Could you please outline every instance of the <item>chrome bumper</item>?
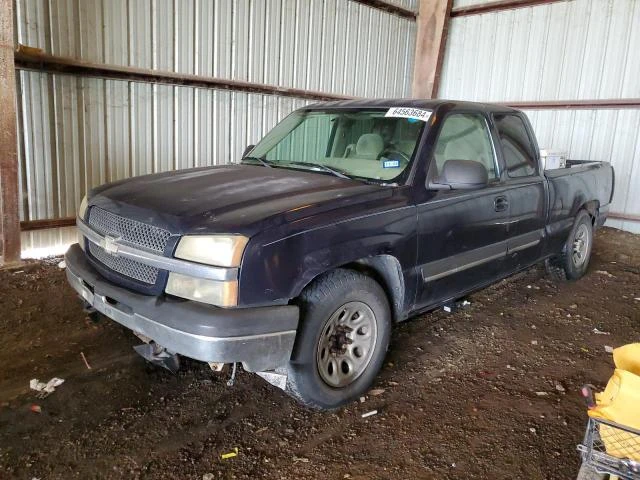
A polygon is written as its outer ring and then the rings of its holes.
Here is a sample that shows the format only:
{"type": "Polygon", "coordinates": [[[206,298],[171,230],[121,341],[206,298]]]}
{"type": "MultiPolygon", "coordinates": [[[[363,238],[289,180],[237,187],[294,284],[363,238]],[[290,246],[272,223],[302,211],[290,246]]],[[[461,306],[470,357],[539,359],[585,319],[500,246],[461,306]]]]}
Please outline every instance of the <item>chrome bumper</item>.
{"type": "Polygon", "coordinates": [[[83,300],[103,314],[130,329],[152,339],[170,351],[201,361],[226,363],[241,362],[247,371],[261,371],[270,370],[286,364],[290,358],[294,343],[298,319],[298,307],[291,306],[225,309],[186,301],[172,301],[159,297],[151,297],[135,293],[109,282],[99,275],[88,262],[83,252],[77,244],[71,247],[65,256],[67,279],[83,300]]]}

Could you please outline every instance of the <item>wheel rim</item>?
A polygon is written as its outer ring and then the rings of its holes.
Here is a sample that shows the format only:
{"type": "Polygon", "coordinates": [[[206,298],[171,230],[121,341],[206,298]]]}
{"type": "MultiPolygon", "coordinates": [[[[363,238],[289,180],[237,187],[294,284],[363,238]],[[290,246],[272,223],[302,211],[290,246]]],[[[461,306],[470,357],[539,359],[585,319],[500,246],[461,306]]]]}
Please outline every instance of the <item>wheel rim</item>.
{"type": "Polygon", "coordinates": [[[377,339],[377,325],[375,315],[370,307],[362,302],[349,302],[340,307],[332,314],[324,325],[318,342],[316,360],[318,371],[323,381],[332,387],[339,388],[349,385],[361,375],[370,363],[377,339]]]}
{"type": "Polygon", "coordinates": [[[586,260],[589,251],[590,243],[589,229],[586,224],[581,224],[576,231],[574,238],[572,249],[572,260],[575,266],[580,266],[584,264],[586,260]]]}

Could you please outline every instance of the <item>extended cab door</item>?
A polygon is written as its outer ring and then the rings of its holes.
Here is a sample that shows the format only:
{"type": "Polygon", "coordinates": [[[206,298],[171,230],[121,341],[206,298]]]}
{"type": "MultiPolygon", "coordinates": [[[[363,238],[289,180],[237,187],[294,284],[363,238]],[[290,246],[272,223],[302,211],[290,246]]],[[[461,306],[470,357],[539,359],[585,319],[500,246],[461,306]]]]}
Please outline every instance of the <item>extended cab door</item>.
{"type": "Polygon", "coordinates": [[[507,255],[505,259],[505,273],[513,272],[536,262],[540,258],[547,211],[547,183],[539,164],[539,152],[532,129],[525,115],[519,112],[496,113],[492,115],[499,142],[499,149],[504,167],[502,179],[507,188],[506,195],[509,204],[510,216],[508,226],[507,255]]]}
{"type": "Polygon", "coordinates": [[[433,305],[455,297],[465,291],[492,281],[500,275],[507,246],[507,224],[509,216],[509,205],[505,186],[502,182],[494,144],[489,127],[489,117],[482,112],[460,112],[452,110],[440,122],[440,129],[435,141],[427,175],[427,183],[441,173],[447,160],[464,160],[478,162],[486,169],[489,181],[487,185],[478,189],[429,190],[428,185],[425,199],[417,203],[418,221],[418,269],[421,280],[418,290],[417,307],[421,308],[433,305]]]}

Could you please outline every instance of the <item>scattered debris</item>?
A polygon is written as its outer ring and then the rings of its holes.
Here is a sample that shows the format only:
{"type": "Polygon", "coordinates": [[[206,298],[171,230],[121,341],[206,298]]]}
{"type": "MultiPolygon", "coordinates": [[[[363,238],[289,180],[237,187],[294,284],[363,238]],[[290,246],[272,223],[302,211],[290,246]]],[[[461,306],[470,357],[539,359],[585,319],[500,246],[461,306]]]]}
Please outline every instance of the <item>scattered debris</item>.
{"type": "Polygon", "coordinates": [[[395,386],[399,385],[399,383],[394,381],[389,381],[387,382],[389,386],[395,386]]]}
{"type": "Polygon", "coordinates": [[[532,427],[530,429],[529,427],[529,431],[533,434],[536,434],[536,429],[532,427]]]}
{"type": "Polygon", "coordinates": [[[367,412],[361,415],[362,418],[366,418],[377,414],[378,412],[377,410],[374,410],[367,412]]]}
{"type": "Polygon", "coordinates": [[[606,276],[610,278],[614,278],[616,277],[607,271],[605,270],[598,270],[594,273],[606,276]]]}
{"type": "Polygon", "coordinates": [[[86,358],[86,357],[83,352],[80,352],[81,357],[85,365],[88,370],[91,370],[92,368],[88,362],[86,358]]]}
{"type": "Polygon", "coordinates": [[[557,383],[556,382],[555,387],[557,391],[562,393],[566,392],[566,389],[559,383],[557,383]]]}
{"type": "Polygon", "coordinates": [[[360,403],[364,403],[366,399],[364,398],[366,397],[362,396],[359,398],[360,403]]]}
{"type": "Polygon", "coordinates": [[[531,340],[531,344],[534,345],[538,345],[538,341],[536,340],[531,340]]]}
{"type": "Polygon", "coordinates": [[[207,473],[202,476],[202,480],[213,480],[215,479],[215,475],[212,473],[207,473]]]}
{"type": "Polygon", "coordinates": [[[294,464],[296,462],[309,463],[310,461],[308,458],[304,457],[298,457],[294,456],[293,459],[294,464]]]}
{"type": "Polygon", "coordinates": [[[636,301],[640,301],[640,297],[635,297],[634,300],[636,301]]]}
{"type": "Polygon", "coordinates": [[[226,459],[232,458],[237,456],[239,452],[238,447],[234,447],[233,451],[227,453],[221,454],[221,459],[225,460],[226,459]]]}
{"type": "Polygon", "coordinates": [[[367,393],[372,396],[378,396],[385,392],[385,389],[381,388],[376,388],[371,390],[367,393]]]}
{"type": "Polygon", "coordinates": [[[63,260],[57,264],[58,268],[63,269],[67,268],[66,267],[66,262],[63,260]]]}
{"type": "Polygon", "coordinates": [[[609,353],[613,353],[614,349],[613,347],[606,345],[604,346],[605,352],[609,353]]]}
{"type": "Polygon", "coordinates": [[[447,312],[447,313],[451,313],[457,311],[470,305],[472,303],[467,300],[461,300],[463,301],[454,302],[443,306],[443,310],[447,312]]]}
{"type": "Polygon", "coordinates": [[[40,406],[36,404],[32,404],[30,407],[30,411],[36,413],[41,413],[42,411],[41,406],[40,406]]]}
{"type": "Polygon", "coordinates": [[[54,392],[56,387],[60,386],[64,381],[64,379],[54,377],[46,383],[41,382],[35,378],[30,380],[30,388],[40,393],[36,396],[39,398],[45,398],[49,395],[54,392]]]}
{"type": "Polygon", "coordinates": [[[227,382],[227,386],[231,387],[234,385],[236,376],[237,364],[235,361],[232,365],[232,370],[231,375],[228,381],[227,382]]]}
{"type": "Polygon", "coordinates": [[[548,396],[549,394],[548,392],[540,391],[534,393],[538,396],[548,396]]]}
{"type": "Polygon", "coordinates": [[[568,307],[571,309],[577,309],[578,307],[578,305],[577,304],[573,304],[568,307]]]}
{"type": "Polygon", "coordinates": [[[254,432],[256,433],[254,434],[258,434],[263,432],[267,430],[268,430],[269,427],[265,426],[266,427],[262,427],[254,432]]]}
{"type": "Polygon", "coordinates": [[[594,328],[593,331],[594,334],[605,335],[610,335],[610,332],[601,331],[596,328],[594,328]]]}

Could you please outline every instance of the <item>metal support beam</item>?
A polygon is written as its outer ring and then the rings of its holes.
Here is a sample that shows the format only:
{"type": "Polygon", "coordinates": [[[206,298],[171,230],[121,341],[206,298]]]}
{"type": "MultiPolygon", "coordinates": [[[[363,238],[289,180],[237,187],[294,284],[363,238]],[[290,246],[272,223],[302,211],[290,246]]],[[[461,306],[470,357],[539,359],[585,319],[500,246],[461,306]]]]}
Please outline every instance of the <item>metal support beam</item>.
{"type": "Polygon", "coordinates": [[[546,101],[533,101],[529,102],[525,101],[515,102],[500,102],[504,105],[520,109],[552,110],[563,109],[585,109],[589,110],[596,109],[640,109],[640,98],[628,98],[626,99],[608,99],[586,100],[568,100],[546,101]]]}
{"type": "Polygon", "coordinates": [[[358,3],[390,13],[401,17],[406,19],[415,20],[417,14],[411,10],[406,9],[383,0],[352,0],[358,3]]]}
{"type": "Polygon", "coordinates": [[[453,0],[420,0],[420,4],[417,19],[417,31],[412,92],[413,98],[436,98],[438,91],[445,48],[450,14],[453,0]]]}
{"type": "Polygon", "coordinates": [[[24,221],[20,222],[20,226],[22,231],[28,231],[48,229],[53,228],[70,227],[76,225],[76,217],[63,217],[65,218],[24,221]]]}
{"type": "MultiPolygon", "coordinates": [[[[350,99],[354,97],[338,94],[278,86],[251,82],[157,70],[108,64],[98,64],[71,58],[48,55],[39,50],[28,47],[21,46],[15,54],[15,67],[21,69],[60,74],[78,75],[88,77],[171,85],[229,90],[261,94],[267,94],[299,98],[315,100],[333,100],[350,99]]],[[[2,2],[12,0],[0,0],[2,2]]]]}
{"type": "Polygon", "coordinates": [[[451,12],[451,17],[474,15],[511,9],[521,8],[548,4],[566,0],[499,0],[496,1],[480,4],[464,6],[455,8],[451,12]]]}
{"type": "Polygon", "coordinates": [[[640,215],[636,215],[620,213],[612,212],[608,214],[608,218],[613,219],[619,220],[626,221],[640,222],[640,215]]]}
{"type": "Polygon", "coordinates": [[[20,261],[21,248],[20,242],[18,167],[16,113],[16,87],[14,63],[13,6],[13,0],[0,0],[0,244],[0,263],[8,264],[20,261]]]}

